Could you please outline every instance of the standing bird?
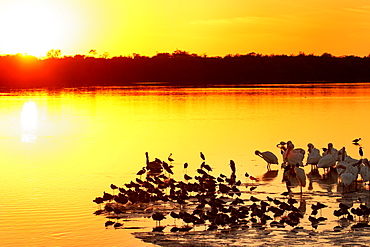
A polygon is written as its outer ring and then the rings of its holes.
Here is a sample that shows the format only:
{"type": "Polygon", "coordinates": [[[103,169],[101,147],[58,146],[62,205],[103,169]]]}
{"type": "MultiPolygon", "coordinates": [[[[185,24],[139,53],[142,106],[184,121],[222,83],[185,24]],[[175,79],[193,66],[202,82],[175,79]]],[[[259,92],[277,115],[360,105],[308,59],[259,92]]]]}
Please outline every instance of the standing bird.
{"type": "Polygon", "coordinates": [[[188,163],[184,163],[183,168],[185,169],[183,171],[185,175],[187,173],[188,163]]]}
{"type": "Polygon", "coordinates": [[[363,181],[365,182],[370,181],[370,164],[367,158],[366,158],[362,160],[362,164],[360,164],[360,168],[359,172],[361,175],[363,181]]]}
{"type": "Polygon", "coordinates": [[[184,174],[184,179],[187,180],[191,180],[192,178],[192,177],[186,174],[184,174]]]}
{"type": "Polygon", "coordinates": [[[155,173],[161,173],[162,171],[162,162],[158,159],[154,160],[156,161],[151,161],[150,163],[149,158],[148,152],[145,153],[146,157],[146,166],[147,164],[146,169],[147,169],[152,172],[155,173]]]}
{"type": "Polygon", "coordinates": [[[363,152],[362,147],[359,147],[359,154],[362,160],[362,158],[364,153],[363,152]]]}
{"type": "Polygon", "coordinates": [[[320,152],[317,148],[316,149],[312,143],[310,143],[306,146],[308,146],[308,154],[307,161],[306,165],[311,164],[311,168],[317,168],[317,165],[319,161],[322,157],[320,154],[320,152]]]}
{"type": "Polygon", "coordinates": [[[300,191],[302,195],[302,187],[305,187],[306,185],[306,176],[305,172],[301,167],[300,169],[298,162],[295,167],[295,170],[296,176],[299,182],[300,186],[300,191]]]}
{"type": "Polygon", "coordinates": [[[169,156],[168,155],[168,160],[169,162],[173,162],[175,160],[171,158],[172,154],[171,152],[169,156]]]}
{"type": "Polygon", "coordinates": [[[164,219],[165,219],[165,218],[164,214],[160,212],[157,212],[152,215],[153,220],[157,221],[156,222],[156,226],[160,226],[160,221],[164,219]]]}
{"type": "Polygon", "coordinates": [[[232,160],[230,160],[230,167],[232,171],[232,173],[235,173],[236,171],[236,166],[234,161],[232,160]]]}
{"type": "Polygon", "coordinates": [[[200,156],[202,160],[205,160],[205,157],[203,153],[201,152],[200,151],[200,156]]]}
{"type": "Polygon", "coordinates": [[[116,185],[112,184],[110,186],[113,191],[113,196],[114,194],[115,189],[119,189],[118,188],[116,185]]]}
{"type": "Polygon", "coordinates": [[[267,163],[267,170],[270,171],[271,171],[271,169],[270,165],[273,164],[279,164],[278,162],[278,158],[273,153],[269,151],[261,152],[258,150],[256,150],[255,153],[258,156],[264,159],[267,163]]]}

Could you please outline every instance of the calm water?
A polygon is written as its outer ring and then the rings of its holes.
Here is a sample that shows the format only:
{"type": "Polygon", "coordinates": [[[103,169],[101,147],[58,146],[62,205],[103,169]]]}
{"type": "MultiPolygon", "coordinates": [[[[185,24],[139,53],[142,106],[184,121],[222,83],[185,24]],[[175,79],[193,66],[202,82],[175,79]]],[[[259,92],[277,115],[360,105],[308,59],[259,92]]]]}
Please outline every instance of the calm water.
{"type": "MultiPolygon", "coordinates": [[[[358,148],[351,144],[352,139],[361,137],[366,158],[370,143],[369,120],[370,98],[370,85],[366,84],[346,85],[287,86],[240,88],[187,88],[153,87],[85,89],[68,89],[61,91],[33,90],[23,91],[8,91],[0,94],[0,160],[1,164],[0,185],[2,194],[0,202],[0,246],[152,246],[134,237],[131,233],[139,230],[117,230],[104,228],[105,218],[91,214],[98,208],[92,200],[106,191],[111,192],[109,185],[113,183],[120,186],[134,179],[136,172],[145,165],[145,152],[149,152],[151,161],[156,157],[164,160],[172,153],[175,174],[183,175],[182,164],[189,162],[189,174],[193,176],[200,163],[199,152],[204,152],[217,177],[218,173],[230,173],[229,162],[232,158],[237,166],[237,174],[242,177],[246,171],[252,175],[262,178],[266,171],[265,161],[253,154],[255,150],[272,151],[281,159],[276,144],[283,140],[292,140],[296,147],[306,148],[310,141],[320,148],[332,142],[336,148],[347,147],[348,154],[359,159],[358,148]]],[[[314,183],[312,191],[304,187],[304,197],[328,203],[335,209],[336,204],[320,194],[335,192],[337,188],[314,183]]],[[[281,193],[284,189],[280,171],[277,177],[263,182],[256,192],[281,193]]],[[[140,231],[150,231],[155,224],[151,219],[139,219],[125,223],[127,227],[134,226],[148,227],[140,231]]],[[[330,217],[327,228],[332,228],[330,217]]]]}

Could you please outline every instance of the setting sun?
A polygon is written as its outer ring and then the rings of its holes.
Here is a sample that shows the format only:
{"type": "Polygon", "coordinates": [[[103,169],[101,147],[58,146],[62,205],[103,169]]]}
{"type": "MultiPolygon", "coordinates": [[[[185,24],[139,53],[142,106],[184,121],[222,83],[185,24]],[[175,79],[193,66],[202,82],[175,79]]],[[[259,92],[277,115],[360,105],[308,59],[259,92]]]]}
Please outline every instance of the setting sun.
{"type": "Polygon", "coordinates": [[[27,54],[39,57],[46,54],[47,51],[51,49],[56,49],[60,46],[65,46],[66,39],[70,39],[73,33],[71,16],[65,16],[65,9],[61,6],[51,2],[43,1],[32,2],[28,1],[13,1],[6,4],[2,5],[0,9],[0,30],[1,34],[0,47],[0,54],[14,54],[16,53],[27,54]]]}
{"type": "Polygon", "coordinates": [[[279,1],[236,0],[231,4],[225,1],[156,1],[144,0],[140,1],[88,0],[73,1],[69,0],[0,0],[0,55],[21,53],[42,57],[51,49],[61,50],[62,55],[88,54],[91,49],[96,50],[98,55],[106,53],[112,56],[139,54],[150,56],[163,52],[171,52],[178,49],[209,56],[223,56],[229,54],[247,54],[251,52],[263,54],[297,54],[301,52],[320,55],[327,52],[337,56],[346,55],[356,55],[365,56],[369,54],[368,45],[370,38],[370,7],[366,2],[358,0],[350,1],[311,1],[302,3],[295,1],[279,1]]]}

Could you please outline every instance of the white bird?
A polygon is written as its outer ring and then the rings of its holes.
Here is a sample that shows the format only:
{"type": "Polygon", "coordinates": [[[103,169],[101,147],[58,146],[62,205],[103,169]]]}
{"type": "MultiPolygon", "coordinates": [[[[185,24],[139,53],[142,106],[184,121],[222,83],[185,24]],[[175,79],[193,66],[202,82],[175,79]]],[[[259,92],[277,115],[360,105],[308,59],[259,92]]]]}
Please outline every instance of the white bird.
{"type": "Polygon", "coordinates": [[[267,163],[267,168],[269,172],[271,170],[270,165],[273,164],[279,164],[278,159],[276,155],[269,151],[261,152],[258,149],[257,151],[256,149],[255,154],[264,159],[267,163]]]}
{"type": "Polygon", "coordinates": [[[287,187],[289,192],[291,191],[290,188],[295,187],[299,185],[301,193],[302,193],[302,187],[305,187],[306,185],[306,175],[304,169],[300,168],[298,163],[295,166],[289,165],[283,169],[285,169],[283,176],[283,182],[284,180],[287,184],[287,187]]]}
{"type": "Polygon", "coordinates": [[[368,159],[365,158],[361,164],[360,163],[360,168],[359,172],[361,176],[363,181],[365,182],[370,181],[370,164],[368,160],[368,159]]]}
{"type": "MultiPolygon", "coordinates": [[[[347,163],[346,169],[340,176],[341,180],[345,186],[346,186],[350,185],[353,181],[357,180],[358,175],[359,171],[359,169],[358,165],[363,162],[361,160],[356,162],[347,163]]],[[[343,162],[342,164],[344,164],[343,162]]]]}
{"type": "Polygon", "coordinates": [[[318,168],[326,168],[333,167],[335,165],[336,161],[336,157],[330,154],[326,154],[328,155],[323,156],[319,161],[317,165],[318,168]]]}
{"type": "Polygon", "coordinates": [[[343,174],[346,170],[348,165],[348,162],[344,161],[339,161],[336,166],[337,174],[339,175],[343,174]]]}
{"type": "Polygon", "coordinates": [[[350,166],[348,166],[345,172],[340,175],[341,180],[345,186],[346,186],[350,185],[356,178],[356,175],[351,171],[350,166]]]}
{"type": "Polygon", "coordinates": [[[302,187],[305,187],[306,185],[306,176],[305,172],[301,167],[300,169],[299,164],[297,164],[294,169],[295,169],[296,176],[299,182],[300,186],[301,194],[302,192],[302,187]]]}
{"type": "Polygon", "coordinates": [[[303,166],[303,161],[305,152],[302,148],[298,148],[294,149],[294,145],[292,144],[291,143],[291,148],[289,148],[285,151],[283,156],[285,163],[287,163],[293,166],[295,166],[298,162],[299,166],[303,166]]]}
{"type": "Polygon", "coordinates": [[[308,151],[307,164],[310,164],[314,166],[318,166],[317,165],[319,161],[322,157],[320,154],[320,151],[316,148],[315,148],[313,144],[309,143],[308,146],[308,151]]]}

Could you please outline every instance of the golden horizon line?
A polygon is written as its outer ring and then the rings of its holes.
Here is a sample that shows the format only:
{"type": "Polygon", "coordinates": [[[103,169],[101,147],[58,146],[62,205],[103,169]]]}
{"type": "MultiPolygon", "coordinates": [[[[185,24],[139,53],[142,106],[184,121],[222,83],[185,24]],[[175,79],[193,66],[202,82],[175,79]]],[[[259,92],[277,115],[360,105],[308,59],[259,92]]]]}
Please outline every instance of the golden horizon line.
{"type": "Polygon", "coordinates": [[[299,55],[308,56],[320,56],[329,55],[333,57],[338,57],[338,58],[351,56],[356,57],[364,58],[366,57],[370,57],[370,53],[365,56],[351,54],[349,55],[334,55],[329,52],[324,52],[320,54],[311,53],[307,53],[300,51],[296,54],[292,53],[288,54],[281,53],[281,54],[276,53],[266,54],[256,52],[242,53],[229,53],[225,55],[214,55],[210,56],[205,53],[198,54],[198,53],[177,49],[172,52],[157,52],[153,55],[146,55],[134,52],[130,54],[126,55],[121,54],[119,55],[110,55],[110,53],[105,51],[101,54],[97,54],[96,49],[90,49],[90,51],[86,53],[67,54],[63,55],[61,49],[50,49],[43,55],[38,56],[26,53],[4,53],[2,54],[0,49],[0,57],[9,56],[13,56],[32,57],[36,58],[40,60],[52,58],[65,58],[70,57],[81,56],[95,58],[104,58],[127,57],[131,58],[137,55],[143,57],[153,57],[159,54],[167,54],[172,55],[178,53],[178,54],[195,55],[202,57],[207,57],[212,58],[216,57],[239,56],[251,55],[252,56],[301,56],[299,55]]]}

